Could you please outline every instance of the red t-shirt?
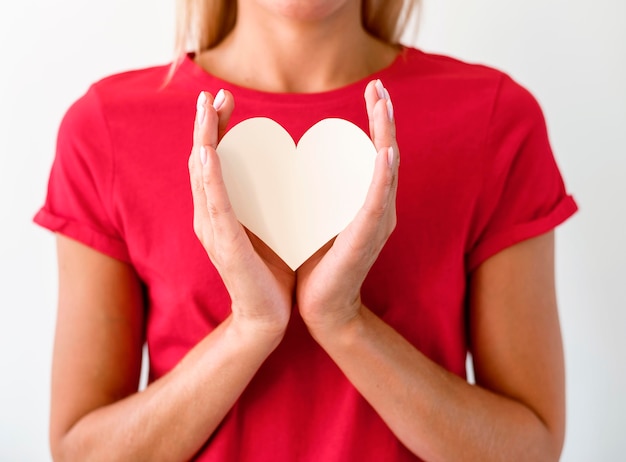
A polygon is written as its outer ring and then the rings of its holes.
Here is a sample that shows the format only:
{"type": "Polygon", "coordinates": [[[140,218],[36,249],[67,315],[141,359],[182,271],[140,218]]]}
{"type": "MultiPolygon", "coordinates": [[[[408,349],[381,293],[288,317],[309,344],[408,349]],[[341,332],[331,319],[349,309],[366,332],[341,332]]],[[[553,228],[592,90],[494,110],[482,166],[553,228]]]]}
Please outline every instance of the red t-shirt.
{"type": "MultiPolygon", "coordinates": [[[[229,315],[229,298],[220,278],[194,234],[187,160],[191,149],[196,97],[201,89],[216,93],[221,87],[232,91],[237,103],[230,126],[250,117],[267,116],[282,124],[297,142],[306,130],[323,118],[338,117],[350,120],[368,132],[363,93],[369,79],[381,78],[394,102],[401,159],[397,200],[398,225],[363,284],[363,302],[432,360],[459,376],[465,376],[468,274],[488,258],[508,246],[551,230],[575,212],[576,205],[566,191],[551,151],[541,110],[531,95],[505,75],[489,68],[407,48],[389,67],[372,76],[338,90],[317,94],[270,94],[239,87],[209,75],[188,57],[166,87],[167,66],[124,73],[99,81],[70,108],[62,123],[46,202],[35,218],[36,223],[82,242],[99,251],[133,265],[147,289],[147,338],[150,354],[150,380],[166,374],[199,341],[229,315]]],[[[203,461],[337,462],[342,461],[411,461],[420,460],[408,452],[307,331],[296,310],[285,336],[197,457],[203,461]]]]}

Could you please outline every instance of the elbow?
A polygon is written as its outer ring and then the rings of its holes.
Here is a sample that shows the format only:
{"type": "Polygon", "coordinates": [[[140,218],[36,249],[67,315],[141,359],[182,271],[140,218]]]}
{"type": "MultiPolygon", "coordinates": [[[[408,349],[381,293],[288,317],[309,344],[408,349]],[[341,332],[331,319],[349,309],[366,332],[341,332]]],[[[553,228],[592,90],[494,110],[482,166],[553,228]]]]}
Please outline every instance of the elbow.
{"type": "Polygon", "coordinates": [[[76,454],[71,454],[76,451],[72,451],[73,443],[71,440],[71,435],[69,431],[55,431],[54,426],[51,425],[49,437],[49,446],[51,458],[55,462],[69,462],[77,460],[76,454]]]}
{"type": "Polygon", "coordinates": [[[534,438],[536,445],[535,457],[525,460],[535,460],[539,462],[559,462],[564,445],[565,433],[565,429],[564,424],[549,426],[544,423],[541,427],[540,432],[541,433],[534,438]]]}
{"type": "Polygon", "coordinates": [[[65,449],[64,438],[54,435],[50,435],[49,441],[49,445],[50,453],[51,457],[54,462],[65,462],[70,460],[65,449]]]}
{"type": "Polygon", "coordinates": [[[564,430],[558,434],[551,432],[550,433],[549,443],[547,452],[547,456],[545,460],[551,462],[559,462],[560,460],[564,444],[564,430]]]}
{"type": "Polygon", "coordinates": [[[51,421],[49,436],[49,446],[51,458],[55,462],[72,462],[80,460],[85,460],[85,457],[80,455],[77,442],[75,437],[74,426],[67,428],[60,428],[51,421]]]}

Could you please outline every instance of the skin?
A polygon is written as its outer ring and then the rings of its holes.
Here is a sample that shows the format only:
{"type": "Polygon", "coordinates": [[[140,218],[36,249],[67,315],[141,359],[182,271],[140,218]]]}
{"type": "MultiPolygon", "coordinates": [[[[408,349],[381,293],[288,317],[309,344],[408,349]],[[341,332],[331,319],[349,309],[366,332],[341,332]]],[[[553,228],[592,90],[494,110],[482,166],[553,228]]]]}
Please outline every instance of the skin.
{"type": "Polygon", "coordinates": [[[306,1],[300,0],[243,0],[238,2],[238,17],[235,30],[215,48],[201,54],[198,58],[198,63],[215,75],[238,85],[268,92],[297,92],[304,93],[330,90],[361,79],[389,65],[397,55],[397,48],[376,40],[362,29],[360,17],[360,1],[348,0],[339,1],[327,0],[306,1]]]}
{"type": "MultiPolygon", "coordinates": [[[[378,151],[374,176],[365,204],[349,226],[294,273],[261,242],[239,225],[228,201],[215,148],[234,108],[234,98],[227,91],[222,105],[216,111],[213,96],[205,92],[194,126],[194,147],[188,162],[194,203],[194,229],[232,297],[232,314],[188,353],[173,370],[137,394],[144,326],[142,292],[133,268],[62,236],[58,235],[59,303],[53,367],[50,439],[54,460],[185,460],[191,458],[213,432],[269,354],[275,349],[284,335],[294,298],[311,334],[401,440],[414,453],[428,461],[558,460],[564,438],[564,385],[563,358],[554,286],[554,241],[552,232],[513,246],[488,259],[470,275],[470,333],[477,385],[470,385],[429,360],[361,303],[360,286],[396,224],[395,201],[399,161],[390,101],[378,94],[373,81],[364,92],[372,139],[378,151]]],[[[197,59],[212,72],[236,83],[267,91],[324,91],[357,80],[389,64],[396,50],[371,38],[361,29],[356,1],[241,0],[239,4],[239,21],[232,34],[220,45],[197,59]],[[244,56],[254,56],[267,66],[250,66],[244,56]]]]}

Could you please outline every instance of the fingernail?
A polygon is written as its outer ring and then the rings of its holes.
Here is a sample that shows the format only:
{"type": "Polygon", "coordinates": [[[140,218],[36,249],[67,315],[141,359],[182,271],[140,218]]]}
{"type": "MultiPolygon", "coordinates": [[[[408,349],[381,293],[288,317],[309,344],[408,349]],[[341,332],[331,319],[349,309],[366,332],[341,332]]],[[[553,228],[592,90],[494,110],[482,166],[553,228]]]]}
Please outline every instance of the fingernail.
{"type": "Polygon", "coordinates": [[[201,146],[200,149],[200,158],[202,165],[206,165],[208,156],[206,148],[203,146],[201,146]]]}
{"type": "Polygon", "coordinates": [[[392,122],[394,121],[394,110],[393,105],[390,99],[387,99],[386,104],[388,115],[389,121],[392,122]]]}
{"type": "Polygon", "coordinates": [[[216,111],[220,109],[224,103],[225,101],[225,93],[223,89],[220,89],[217,94],[214,100],[213,106],[216,111]]]}
{"type": "Polygon", "coordinates": [[[394,151],[393,147],[389,147],[388,150],[388,166],[391,167],[393,166],[394,159],[395,155],[395,151],[394,151]]]}
{"type": "Polygon", "coordinates": [[[203,122],[205,115],[206,109],[205,111],[205,106],[207,99],[207,98],[204,92],[201,92],[198,97],[197,104],[197,117],[198,123],[200,126],[203,122]]]}
{"type": "Polygon", "coordinates": [[[385,99],[385,89],[380,79],[377,79],[375,83],[375,86],[379,99],[385,99]]]}

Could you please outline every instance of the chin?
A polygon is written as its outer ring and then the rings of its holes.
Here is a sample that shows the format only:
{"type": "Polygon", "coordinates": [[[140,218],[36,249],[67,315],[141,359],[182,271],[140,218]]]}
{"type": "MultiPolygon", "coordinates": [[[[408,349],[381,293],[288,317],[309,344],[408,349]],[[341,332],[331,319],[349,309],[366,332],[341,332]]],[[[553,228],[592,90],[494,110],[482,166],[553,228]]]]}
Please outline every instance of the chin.
{"type": "MultiPolygon", "coordinates": [[[[360,11],[361,0],[252,0],[261,5],[267,11],[296,20],[305,21],[313,21],[325,19],[342,10],[349,11],[351,6],[360,11]]],[[[251,0],[242,0],[246,2],[251,0]]]]}

